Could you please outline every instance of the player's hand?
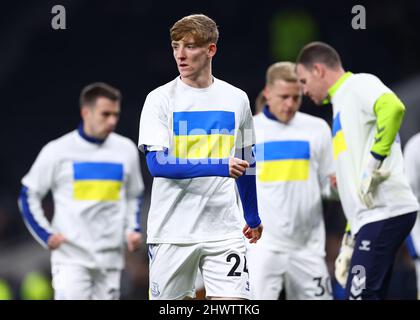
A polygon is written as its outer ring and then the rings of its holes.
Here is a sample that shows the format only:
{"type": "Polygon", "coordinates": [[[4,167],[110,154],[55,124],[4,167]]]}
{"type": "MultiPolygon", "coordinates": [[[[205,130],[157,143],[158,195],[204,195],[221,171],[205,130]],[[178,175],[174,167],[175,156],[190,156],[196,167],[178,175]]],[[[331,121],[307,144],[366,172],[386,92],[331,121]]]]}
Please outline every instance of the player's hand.
{"type": "Polygon", "coordinates": [[[350,233],[346,232],[343,237],[341,244],[340,251],[335,261],[335,277],[338,283],[344,288],[345,288],[348,276],[351,260],[353,254],[355,241],[353,236],[350,233]]]}
{"type": "Polygon", "coordinates": [[[331,174],[329,177],[330,184],[332,188],[337,189],[337,183],[336,174],[331,174]]]}
{"type": "Polygon", "coordinates": [[[263,226],[261,223],[258,227],[254,228],[251,228],[246,224],[242,231],[244,235],[247,239],[250,239],[249,243],[255,243],[261,238],[263,230],[263,226]]]}
{"type": "Polygon", "coordinates": [[[142,235],[140,232],[132,231],[133,232],[128,232],[126,236],[128,250],[131,252],[135,251],[135,250],[139,249],[142,242],[142,235]]]}
{"type": "Polygon", "coordinates": [[[62,234],[56,233],[58,234],[52,234],[48,239],[47,244],[49,249],[54,250],[60,247],[60,246],[65,240],[64,236],[62,234]]]}
{"type": "Polygon", "coordinates": [[[238,158],[230,158],[229,161],[229,176],[236,179],[243,175],[246,170],[249,166],[249,164],[246,160],[242,160],[238,158]]]}
{"type": "Polygon", "coordinates": [[[360,187],[359,194],[361,201],[365,204],[367,208],[373,208],[374,204],[373,198],[379,184],[389,178],[391,172],[387,170],[380,169],[382,162],[376,159],[370,154],[367,165],[363,173],[360,187]]]}

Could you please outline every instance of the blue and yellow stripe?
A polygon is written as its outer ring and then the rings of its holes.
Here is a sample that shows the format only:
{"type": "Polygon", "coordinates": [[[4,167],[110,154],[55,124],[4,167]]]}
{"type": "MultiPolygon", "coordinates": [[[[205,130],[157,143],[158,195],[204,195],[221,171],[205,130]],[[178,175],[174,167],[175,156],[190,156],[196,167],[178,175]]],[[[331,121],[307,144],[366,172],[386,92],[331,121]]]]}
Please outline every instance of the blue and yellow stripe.
{"type": "Polygon", "coordinates": [[[185,159],[220,159],[229,157],[234,146],[235,120],[235,116],[234,112],[222,111],[191,111],[187,112],[174,112],[173,117],[174,149],[173,153],[175,157],[185,159]]]}
{"type": "Polygon", "coordinates": [[[342,129],[341,122],[340,113],[339,111],[335,117],[334,116],[333,123],[332,131],[333,139],[333,150],[334,160],[336,160],[341,153],[347,150],[347,147],[342,129]]]}
{"type": "Polygon", "coordinates": [[[289,181],[304,181],[309,178],[310,164],[309,166],[310,154],[310,145],[309,141],[297,140],[291,140],[289,141],[272,141],[256,145],[257,177],[260,182],[273,182],[280,181],[284,182],[289,181]]]}
{"type": "Polygon", "coordinates": [[[73,164],[74,182],[73,196],[75,200],[115,201],[120,200],[120,194],[123,178],[123,166],[121,163],[101,162],[76,162],[73,164]]]}

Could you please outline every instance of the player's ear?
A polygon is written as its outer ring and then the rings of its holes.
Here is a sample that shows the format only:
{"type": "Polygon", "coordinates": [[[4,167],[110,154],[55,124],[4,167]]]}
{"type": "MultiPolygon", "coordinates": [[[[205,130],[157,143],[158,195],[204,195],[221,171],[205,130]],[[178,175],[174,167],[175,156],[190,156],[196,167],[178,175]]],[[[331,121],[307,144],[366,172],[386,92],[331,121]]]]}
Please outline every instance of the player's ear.
{"type": "Polygon", "coordinates": [[[82,119],[86,119],[87,115],[88,115],[89,111],[90,108],[87,106],[85,105],[81,107],[81,111],[80,109],[82,119]]]}
{"type": "Polygon", "coordinates": [[[263,95],[266,101],[267,100],[268,100],[270,92],[270,88],[269,90],[268,86],[265,86],[263,90],[263,95]]]}
{"type": "Polygon", "coordinates": [[[317,77],[320,78],[324,77],[325,73],[325,66],[322,64],[318,63],[314,63],[312,70],[313,74],[317,77]]]}
{"type": "Polygon", "coordinates": [[[215,43],[210,43],[208,46],[208,56],[209,58],[214,56],[215,55],[217,51],[217,47],[215,43]]]}

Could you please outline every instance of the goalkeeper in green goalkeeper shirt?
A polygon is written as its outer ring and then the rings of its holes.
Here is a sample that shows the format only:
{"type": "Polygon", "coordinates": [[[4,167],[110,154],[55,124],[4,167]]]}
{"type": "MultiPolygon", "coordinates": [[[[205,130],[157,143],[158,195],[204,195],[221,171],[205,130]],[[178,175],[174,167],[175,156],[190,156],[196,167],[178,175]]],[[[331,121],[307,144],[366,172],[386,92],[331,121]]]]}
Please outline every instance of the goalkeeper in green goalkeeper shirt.
{"type": "Polygon", "coordinates": [[[347,299],[385,299],[396,253],[415,223],[418,207],[418,203],[411,190],[403,170],[403,158],[398,133],[405,111],[405,107],[395,94],[374,75],[364,73],[356,74],[344,71],[339,55],[333,47],[321,42],[314,42],[307,45],[301,50],[297,62],[297,73],[305,94],[311,98],[316,104],[321,105],[330,102],[333,106],[333,152],[336,165],[337,185],[343,209],[351,229],[351,235],[354,241],[344,241],[349,259],[340,259],[336,267],[349,270],[343,279],[336,279],[345,284],[347,299]]]}

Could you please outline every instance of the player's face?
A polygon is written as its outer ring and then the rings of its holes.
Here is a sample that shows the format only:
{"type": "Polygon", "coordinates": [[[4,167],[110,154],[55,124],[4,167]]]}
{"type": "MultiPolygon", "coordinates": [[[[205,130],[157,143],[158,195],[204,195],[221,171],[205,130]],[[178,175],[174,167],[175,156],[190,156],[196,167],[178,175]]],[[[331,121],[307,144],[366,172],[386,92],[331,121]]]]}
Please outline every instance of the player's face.
{"type": "Polygon", "coordinates": [[[302,86],[303,92],[304,94],[313,100],[314,104],[321,105],[323,101],[327,96],[328,92],[328,89],[325,84],[325,80],[323,76],[325,73],[319,68],[323,68],[319,65],[315,64],[311,70],[306,68],[301,64],[298,64],[296,70],[299,81],[302,86]]]}
{"type": "Polygon", "coordinates": [[[181,78],[188,79],[192,81],[196,80],[205,73],[210,70],[211,63],[211,59],[214,55],[216,51],[216,45],[213,43],[200,46],[197,45],[192,37],[185,37],[178,41],[172,41],[171,46],[172,44],[173,53],[181,78]]]}
{"type": "Polygon", "coordinates": [[[114,131],[117,125],[119,119],[120,111],[120,106],[119,102],[113,101],[104,97],[100,97],[96,99],[94,106],[84,106],[82,109],[82,116],[84,123],[84,129],[87,134],[95,138],[100,139],[106,139],[109,134],[114,131]]]}
{"type": "Polygon", "coordinates": [[[290,121],[298,110],[300,106],[302,93],[301,92],[301,88],[298,82],[289,82],[279,79],[272,84],[267,86],[264,90],[264,95],[267,101],[269,108],[270,112],[274,114],[274,116],[282,122],[286,123],[290,121]]]}

